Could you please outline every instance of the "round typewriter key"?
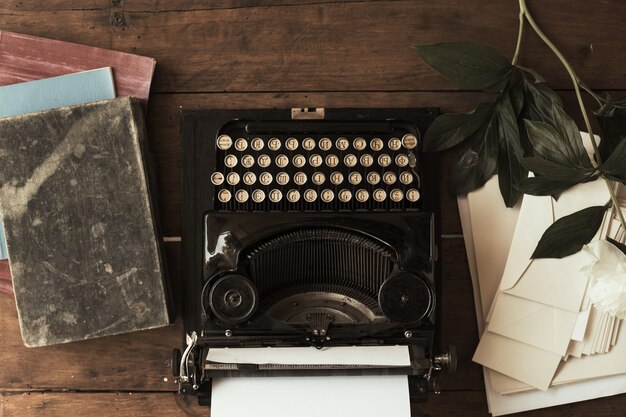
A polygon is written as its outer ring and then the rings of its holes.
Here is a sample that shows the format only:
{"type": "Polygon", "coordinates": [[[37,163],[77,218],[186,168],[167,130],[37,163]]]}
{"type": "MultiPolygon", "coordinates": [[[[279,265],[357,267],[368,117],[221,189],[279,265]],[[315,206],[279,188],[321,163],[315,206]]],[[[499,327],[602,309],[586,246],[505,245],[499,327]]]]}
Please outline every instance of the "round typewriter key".
{"type": "Polygon", "coordinates": [[[383,202],[386,198],[386,191],[381,188],[377,188],[379,189],[374,190],[373,195],[374,200],[378,202],[383,202]]]}
{"type": "Polygon", "coordinates": [[[352,154],[349,154],[344,157],[344,164],[348,167],[354,167],[356,164],[358,160],[356,156],[352,154]]]}
{"type": "Polygon", "coordinates": [[[330,180],[334,185],[338,185],[342,183],[344,179],[343,173],[336,171],[331,174],[330,180]]]}
{"type": "Polygon", "coordinates": [[[341,137],[336,140],[336,145],[335,145],[338,150],[342,151],[346,150],[349,146],[349,142],[346,138],[342,137],[341,137]]]}
{"type": "Polygon", "coordinates": [[[227,178],[226,179],[228,184],[231,185],[236,185],[239,183],[240,179],[240,175],[236,172],[231,172],[227,174],[227,178]]]}
{"type": "Polygon", "coordinates": [[[352,197],[352,193],[347,189],[343,189],[339,191],[338,196],[338,197],[340,201],[345,203],[350,201],[352,197]]]}
{"type": "Polygon", "coordinates": [[[307,179],[307,177],[305,173],[303,172],[297,172],[294,176],[294,182],[298,185],[302,185],[306,183],[307,179]]]}
{"type": "Polygon", "coordinates": [[[228,324],[236,324],[244,322],[252,317],[258,305],[258,293],[253,283],[247,278],[241,275],[230,274],[218,279],[211,288],[208,294],[209,305],[216,318],[228,324]]]}
{"type": "Polygon", "coordinates": [[[379,290],[378,299],[379,305],[386,317],[392,321],[400,323],[414,323],[429,314],[433,306],[432,292],[426,281],[419,276],[406,272],[397,272],[384,281],[379,290]]]}
{"type": "Polygon", "coordinates": [[[257,189],[252,192],[252,200],[257,203],[260,203],[264,201],[265,197],[265,193],[263,190],[257,189]]]}
{"type": "Polygon", "coordinates": [[[255,160],[253,156],[251,155],[244,155],[241,160],[242,167],[249,168],[254,165],[255,160]]]}
{"type": "Polygon", "coordinates": [[[407,134],[403,136],[402,141],[402,145],[407,149],[412,149],[416,148],[417,144],[417,138],[415,135],[411,134],[407,134]]]}
{"type": "Polygon", "coordinates": [[[272,174],[268,172],[264,172],[260,174],[259,179],[259,180],[261,184],[266,186],[270,184],[272,182],[273,178],[272,174]]]}
{"type": "Polygon", "coordinates": [[[391,200],[395,202],[399,202],[402,200],[404,196],[402,190],[401,190],[397,188],[395,189],[394,189],[390,192],[390,196],[391,200]]]}
{"type": "Polygon", "coordinates": [[[356,193],[355,198],[356,196],[356,200],[362,203],[362,202],[366,202],[369,198],[369,194],[367,190],[363,189],[359,189],[356,193]]]}
{"type": "Polygon", "coordinates": [[[395,173],[393,172],[385,172],[383,175],[383,180],[386,184],[391,185],[395,183],[397,179],[397,177],[395,173]]]}
{"type": "Polygon", "coordinates": [[[244,151],[247,149],[248,145],[247,141],[243,138],[238,138],[235,142],[235,149],[239,151],[244,151]]]}
{"type": "Polygon", "coordinates": [[[321,197],[322,201],[327,203],[331,202],[334,198],[334,193],[332,190],[328,189],[324,189],[321,193],[321,197]]]}
{"type": "Polygon", "coordinates": [[[393,137],[395,138],[391,138],[388,142],[388,146],[391,150],[396,151],[400,149],[402,144],[400,140],[400,139],[393,137]]]}
{"type": "Polygon", "coordinates": [[[312,182],[316,185],[320,185],[324,183],[325,181],[325,175],[321,172],[315,172],[312,176],[312,182]]]}
{"type": "Polygon", "coordinates": [[[285,172],[281,172],[277,174],[276,179],[277,183],[282,186],[282,185],[286,185],[289,181],[289,175],[285,172]]]}
{"type": "Polygon", "coordinates": [[[403,171],[400,175],[400,182],[406,185],[410,184],[413,180],[413,175],[411,172],[407,171],[403,171]]]}
{"type": "Polygon", "coordinates": [[[382,167],[387,167],[391,164],[392,160],[390,156],[387,154],[381,154],[378,158],[378,164],[382,167]]]}
{"type": "Polygon", "coordinates": [[[306,162],[306,158],[302,155],[300,154],[293,156],[293,165],[299,168],[303,167],[304,166],[306,162]]]}
{"type": "Polygon", "coordinates": [[[363,154],[360,159],[360,162],[362,166],[366,167],[370,167],[373,163],[373,157],[369,154],[363,154]]]}
{"type": "Polygon", "coordinates": [[[243,174],[243,182],[247,185],[253,185],[256,181],[256,174],[252,172],[247,172],[243,174]]]}
{"type": "Polygon", "coordinates": [[[276,165],[281,168],[283,168],[288,165],[289,161],[288,157],[283,154],[281,154],[276,157],[276,165]]]}
{"type": "Polygon", "coordinates": [[[217,145],[220,150],[227,150],[232,146],[233,142],[231,137],[227,135],[220,135],[217,140],[217,145]]]}
{"type": "Polygon", "coordinates": [[[300,198],[300,194],[298,190],[292,189],[288,191],[287,196],[288,201],[292,203],[296,203],[300,198]]]}
{"type": "Polygon", "coordinates": [[[244,203],[248,200],[249,196],[248,192],[246,190],[240,189],[235,194],[235,199],[240,203],[244,203]]]}
{"type": "Polygon", "coordinates": [[[349,182],[353,185],[358,185],[362,180],[362,175],[358,172],[351,172],[349,175],[349,182]]]}
{"type": "Polygon", "coordinates": [[[223,189],[218,193],[218,198],[220,202],[225,203],[229,202],[232,196],[231,197],[231,193],[229,190],[223,189]]]}
{"type": "Polygon", "coordinates": [[[375,185],[379,183],[381,178],[379,173],[375,172],[369,172],[367,175],[367,182],[372,185],[375,185]]]}
{"type": "Polygon", "coordinates": [[[268,167],[271,163],[271,159],[268,155],[264,154],[263,154],[258,157],[258,165],[264,168],[268,167]]]}
{"type": "Polygon", "coordinates": [[[280,149],[281,145],[281,141],[277,138],[273,137],[275,138],[271,138],[268,143],[268,148],[273,151],[276,151],[280,149]]]}
{"type": "Polygon", "coordinates": [[[291,137],[287,139],[285,145],[288,150],[292,151],[298,148],[298,142],[296,138],[291,137]]]}
{"type": "Polygon", "coordinates": [[[395,159],[396,165],[398,165],[400,167],[404,167],[408,165],[409,159],[407,155],[402,154],[398,154],[395,159]]]}
{"type": "Polygon", "coordinates": [[[224,175],[220,172],[214,172],[211,176],[211,180],[212,184],[217,186],[222,184],[224,180],[224,175]]]}
{"type": "Polygon", "coordinates": [[[367,143],[364,138],[358,137],[354,139],[353,143],[353,147],[357,150],[364,150],[367,145],[367,143]]]}
{"type": "Polygon", "coordinates": [[[227,167],[232,168],[237,165],[237,163],[238,161],[236,156],[234,155],[230,154],[226,156],[224,162],[226,166],[227,167]]]}
{"type": "Polygon", "coordinates": [[[420,194],[418,190],[412,188],[412,189],[407,190],[406,195],[406,199],[411,202],[415,202],[419,200],[420,196],[420,194]]]}
{"type": "Polygon", "coordinates": [[[323,160],[323,159],[320,155],[316,154],[314,154],[310,156],[309,160],[309,164],[313,167],[317,168],[318,167],[322,164],[323,160]]]}
{"type": "Polygon", "coordinates": [[[264,141],[260,138],[256,137],[258,138],[254,138],[251,142],[251,148],[256,151],[257,151],[261,150],[264,146],[264,141]]]}
{"type": "Polygon", "coordinates": [[[330,150],[332,146],[332,141],[328,138],[322,138],[319,143],[319,146],[321,150],[326,151],[330,150]]]}
{"type": "Polygon", "coordinates": [[[304,139],[302,145],[303,149],[310,151],[315,148],[315,140],[312,138],[308,137],[304,139]]]}
{"type": "Polygon", "coordinates": [[[304,193],[304,200],[310,203],[314,202],[317,198],[317,193],[315,190],[311,189],[307,189],[304,193]]]}
{"type": "Polygon", "coordinates": [[[272,189],[269,194],[269,200],[275,203],[281,201],[282,197],[282,193],[280,190],[276,189],[272,189]]]}
{"type": "Polygon", "coordinates": [[[326,157],[326,165],[329,167],[333,168],[337,166],[339,162],[339,159],[336,155],[332,154],[331,154],[326,157]]]}
{"type": "Polygon", "coordinates": [[[380,138],[373,138],[370,143],[370,148],[375,151],[381,151],[384,145],[383,142],[380,138]]]}

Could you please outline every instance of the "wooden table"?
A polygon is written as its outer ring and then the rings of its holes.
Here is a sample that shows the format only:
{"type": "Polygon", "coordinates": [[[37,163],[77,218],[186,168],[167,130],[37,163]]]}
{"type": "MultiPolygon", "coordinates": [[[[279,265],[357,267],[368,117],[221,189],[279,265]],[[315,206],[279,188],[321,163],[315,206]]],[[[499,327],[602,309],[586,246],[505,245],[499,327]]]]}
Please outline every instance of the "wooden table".
{"type": "MultiPolygon", "coordinates": [[[[480,100],[491,99],[484,93],[458,91],[455,86],[423,64],[410,47],[415,44],[455,40],[470,40],[489,43],[511,57],[517,33],[517,2],[496,0],[477,2],[458,0],[433,1],[319,0],[46,0],[3,0],[0,4],[0,29],[135,53],[156,58],[157,66],[148,112],[150,142],[157,161],[164,235],[180,237],[180,145],[178,131],[180,108],[346,107],[351,106],[385,107],[438,106],[444,111],[468,111],[480,100]]],[[[180,344],[181,321],[168,328],[40,349],[27,349],[22,346],[13,298],[0,294],[0,416],[127,415],[208,415],[208,411],[174,393],[176,387],[170,374],[170,349],[180,344]]],[[[470,360],[478,340],[469,274],[455,200],[448,190],[448,175],[441,179],[443,216],[443,335],[445,343],[457,345],[460,371],[442,382],[443,393],[414,408],[415,416],[485,416],[487,412],[481,369],[470,360]]],[[[548,2],[528,0],[537,20],[568,56],[583,79],[595,90],[626,90],[626,3],[620,1],[561,0],[548,2]]],[[[537,69],[561,93],[572,115],[576,109],[571,83],[558,62],[532,33],[527,31],[520,64],[537,69]]],[[[624,416],[626,395],[523,414],[527,416],[624,416]]],[[[180,280],[180,243],[167,243],[167,254],[175,289],[180,280]]],[[[625,91],[611,91],[614,97],[621,97],[625,91]]],[[[180,313],[180,295],[177,291],[176,304],[180,313]]],[[[448,154],[443,158],[447,167],[451,158],[448,154]]]]}

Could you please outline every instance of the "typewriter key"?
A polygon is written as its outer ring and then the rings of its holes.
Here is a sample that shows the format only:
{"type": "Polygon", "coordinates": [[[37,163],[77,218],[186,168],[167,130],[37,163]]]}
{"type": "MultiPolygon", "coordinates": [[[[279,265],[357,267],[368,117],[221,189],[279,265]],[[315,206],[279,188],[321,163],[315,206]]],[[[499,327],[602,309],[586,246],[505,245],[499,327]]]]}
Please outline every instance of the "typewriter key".
{"type": "Polygon", "coordinates": [[[395,151],[399,150],[401,146],[401,142],[400,139],[393,137],[395,138],[391,138],[388,143],[388,147],[392,150],[395,151]]]}
{"type": "Polygon", "coordinates": [[[334,198],[334,194],[332,190],[328,189],[324,189],[321,193],[321,200],[327,203],[331,202],[334,198]]]}
{"type": "Polygon", "coordinates": [[[273,137],[275,138],[271,138],[268,143],[268,148],[273,151],[276,151],[280,149],[281,145],[281,141],[277,138],[273,137]]]}
{"type": "Polygon", "coordinates": [[[264,201],[265,197],[265,193],[263,190],[257,189],[253,191],[252,196],[252,200],[257,203],[260,203],[264,201]]]}
{"type": "Polygon", "coordinates": [[[326,151],[330,150],[332,146],[332,141],[328,138],[322,138],[320,141],[319,146],[321,150],[326,151]]]}
{"type": "Polygon", "coordinates": [[[347,189],[343,189],[339,191],[338,197],[341,202],[349,202],[352,197],[352,193],[347,189]]]}
{"type": "Polygon", "coordinates": [[[236,172],[229,172],[231,173],[227,174],[227,183],[230,185],[236,185],[239,183],[240,179],[240,177],[238,173],[236,172]]]}
{"type": "Polygon", "coordinates": [[[214,172],[211,176],[211,180],[212,184],[217,186],[222,184],[224,180],[224,175],[220,172],[214,172]]]}
{"type": "Polygon", "coordinates": [[[317,168],[318,167],[322,164],[323,160],[321,156],[317,154],[314,154],[310,156],[309,160],[309,164],[313,167],[317,168]]]}
{"type": "Polygon", "coordinates": [[[415,202],[419,200],[420,196],[420,194],[418,190],[412,188],[412,189],[407,190],[406,195],[406,199],[411,202],[415,202]]]}
{"type": "Polygon", "coordinates": [[[332,154],[331,154],[326,157],[326,165],[329,167],[333,168],[337,166],[339,162],[339,159],[336,155],[332,154]]]}
{"type": "Polygon", "coordinates": [[[349,146],[349,141],[345,138],[343,137],[339,137],[341,138],[338,138],[335,145],[338,150],[342,151],[346,150],[349,146]]]}
{"type": "Polygon", "coordinates": [[[404,167],[408,165],[409,160],[408,156],[403,154],[399,154],[398,156],[397,154],[395,161],[397,166],[398,165],[400,167],[404,167]]]}
{"type": "Polygon", "coordinates": [[[290,189],[287,194],[287,198],[289,202],[294,203],[298,202],[300,198],[300,194],[298,190],[294,189],[290,189]]]}
{"type": "Polygon", "coordinates": [[[401,190],[397,188],[395,189],[394,189],[390,192],[390,196],[391,200],[395,202],[401,202],[404,196],[402,190],[401,190]]]}
{"type": "Polygon", "coordinates": [[[356,164],[358,160],[356,156],[352,154],[349,154],[344,157],[344,164],[348,167],[354,167],[356,164]]]}
{"type": "Polygon", "coordinates": [[[255,160],[253,156],[249,155],[244,155],[242,158],[241,162],[243,167],[248,168],[252,167],[254,164],[255,160]]]}
{"type": "Polygon", "coordinates": [[[295,167],[300,168],[304,166],[306,162],[306,158],[302,155],[298,154],[299,155],[295,155],[292,162],[295,167]]]}
{"type": "Polygon", "coordinates": [[[298,142],[296,138],[291,137],[286,140],[286,144],[285,145],[287,150],[293,151],[297,149],[298,147],[298,142]]]}
{"type": "Polygon", "coordinates": [[[400,174],[400,182],[406,185],[410,184],[413,180],[413,176],[411,172],[407,171],[405,171],[400,174]]]}
{"type": "Polygon", "coordinates": [[[379,173],[375,172],[369,172],[367,175],[367,180],[369,184],[374,185],[378,184],[379,183],[381,178],[379,173]]]}
{"type": "Polygon", "coordinates": [[[369,154],[365,154],[361,156],[360,161],[362,166],[366,167],[370,167],[373,163],[373,157],[369,154]]]}
{"type": "Polygon", "coordinates": [[[217,140],[217,145],[220,150],[227,150],[232,146],[233,142],[231,137],[227,135],[220,135],[217,140]]]}
{"type": "Polygon", "coordinates": [[[387,154],[381,154],[378,158],[378,164],[382,167],[387,167],[391,164],[392,160],[390,156],[387,154]]]}
{"type": "Polygon", "coordinates": [[[386,198],[386,193],[384,189],[379,188],[375,190],[374,189],[373,196],[374,200],[378,202],[383,202],[386,198]]]}
{"type": "Polygon", "coordinates": [[[294,182],[298,185],[302,185],[306,183],[307,179],[307,177],[305,173],[303,172],[297,172],[294,176],[294,182]]]}
{"type": "Polygon", "coordinates": [[[236,324],[241,323],[249,319],[254,313],[258,305],[258,293],[253,283],[247,278],[241,275],[230,274],[218,279],[209,291],[208,298],[210,308],[216,318],[227,324],[236,324]]]}
{"type": "Polygon", "coordinates": [[[302,146],[304,150],[310,151],[315,148],[315,140],[312,138],[308,137],[303,140],[302,146]]]}
{"type": "Polygon", "coordinates": [[[358,172],[351,172],[349,175],[349,182],[353,185],[358,185],[362,180],[362,175],[358,172]]]}
{"type": "Polygon", "coordinates": [[[397,179],[397,177],[395,173],[393,172],[385,172],[383,175],[383,180],[386,184],[391,185],[395,183],[397,179]]]}
{"type": "Polygon", "coordinates": [[[258,162],[259,166],[264,168],[268,167],[271,163],[271,159],[268,155],[264,154],[263,154],[258,157],[258,162]]]}
{"type": "Polygon", "coordinates": [[[369,194],[367,190],[363,189],[359,189],[356,193],[356,197],[357,201],[362,202],[366,202],[369,198],[369,194]]]}
{"type": "Polygon", "coordinates": [[[402,140],[402,144],[405,148],[410,150],[415,148],[417,145],[417,139],[415,135],[411,134],[407,134],[403,136],[402,140]]]}
{"type": "Polygon", "coordinates": [[[285,172],[281,172],[277,174],[276,179],[277,183],[280,185],[286,185],[289,181],[289,175],[285,172]]]}
{"type": "Polygon", "coordinates": [[[282,200],[282,193],[281,191],[277,189],[274,189],[270,191],[269,196],[270,201],[276,203],[282,200]]]}
{"type": "Polygon", "coordinates": [[[316,185],[320,185],[324,183],[325,181],[325,175],[321,172],[315,172],[312,176],[312,182],[316,185]]]}
{"type": "Polygon", "coordinates": [[[330,180],[334,185],[338,185],[342,183],[344,179],[343,174],[340,172],[336,171],[331,174],[330,180]]]}
{"type": "Polygon", "coordinates": [[[425,280],[418,276],[407,272],[399,272],[392,275],[384,281],[380,288],[378,296],[379,306],[387,318],[395,322],[404,323],[414,323],[423,318],[431,311],[433,303],[431,290],[425,280]]]}
{"type": "Polygon", "coordinates": [[[276,165],[281,168],[283,168],[288,165],[289,161],[289,159],[283,154],[281,154],[276,157],[276,165]]]}
{"type": "Polygon", "coordinates": [[[240,138],[235,141],[235,149],[239,151],[244,151],[247,149],[248,145],[247,141],[243,138],[240,138]]]}
{"type": "Polygon", "coordinates": [[[360,137],[356,137],[353,142],[353,146],[355,149],[360,151],[361,150],[365,149],[365,148],[367,144],[365,140],[366,139],[364,139],[360,137]]]}
{"type": "Polygon", "coordinates": [[[370,148],[375,151],[381,151],[384,145],[383,142],[380,138],[373,138],[370,143],[370,148]]]}
{"type": "Polygon", "coordinates": [[[256,151],[260,151],[264,146],[264,141],[260,138],[254,138],[251,143],[251,148],[256,151]]]}
{"type": "Polygon", "coordinates": [[[259,180],[261,184],[266,186],[270,184],[272,182],[273,178],[271,173],[267,172],[260,173],[259,180]]]}
{"type": "Polygon", "coordinates": [[[315,190],[311,189],[307,189],[304,194],[304,200],[310,203],[314,202],[317,198],[317,193],[315,190]]]}
{"type": "Polygon", "coordinates": [[[230,154],[226,156],[224,162],[226,166],[227,167],[232,168],[237,165],[237,163],[238,161],[236,156],[234,155],[230,154]]]}
{"type": "Polygon", "coordinates": [[[246,190],[240,189],[242,190],[238,190],[235,194],[235,199],[240,203],[244,203],[248,200],[249,196],[248,192],[246,190]]]}
{"type": "Polygon", "coordinates": [[[253,185],[256,181],[256,174],[255,174],[252,172],[245,172],[243,176],[243,182],[247,185],[253,185]]]}
{"type": "Polygon", "coordinates": [[[223,189],[218,193],[218,200],[219,198],[220,202],[225,203],[229,202],[231,198],[231,193],[229,190],[223,189]]]}

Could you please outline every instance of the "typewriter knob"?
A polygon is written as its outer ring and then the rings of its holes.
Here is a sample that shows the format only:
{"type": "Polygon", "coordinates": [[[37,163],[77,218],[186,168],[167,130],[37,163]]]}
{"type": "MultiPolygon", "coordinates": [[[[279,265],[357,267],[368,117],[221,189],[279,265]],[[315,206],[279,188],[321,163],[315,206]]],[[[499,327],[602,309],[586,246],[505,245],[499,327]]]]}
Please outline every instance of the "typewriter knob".
{"type": "Polygon", "coordinates": [[[246,321],[253,315],[258,305],[258,296],[256,288],[249,279],[241,275],[230,274],[218,279],[211,288],[208,295],[209,304],[212,311],[218,319],[228,324],[238,324],[246,321]]]}
{"type": "Polygon", "coordinates": [[[430,287],[420,276],[406,272],[399,272],[393,274],[385,280],[380,288],[378,299],[380,307],[386,317],[395,322],[404,323],[413,323],[418,321],[425,317],[431,310],[433,301],[430,287]]]}

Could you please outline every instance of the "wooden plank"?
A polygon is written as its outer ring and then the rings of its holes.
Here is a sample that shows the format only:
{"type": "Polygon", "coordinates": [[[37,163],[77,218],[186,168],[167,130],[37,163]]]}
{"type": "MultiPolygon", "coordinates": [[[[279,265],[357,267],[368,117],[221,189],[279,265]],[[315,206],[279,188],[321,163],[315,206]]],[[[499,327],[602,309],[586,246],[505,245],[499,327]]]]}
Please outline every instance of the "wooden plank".
{"type": "MultiPolygon", "coordinates": [[[[512,2],[492,1],[480,7],[468,7],[465,1],[416,2],[404,1],[307,4],[284,7],[260,7],[180,12],[129,11],[113,12],[108,9],[58,11],[51,15],[49,11],[10,12],[0,15],[0,26],[7,30],[22,32],[155,57],[158,63],[153,92],[287,91],[319,91],[448,90],[458,88],[421,62],[412,49],[413,44],[458,40],[478,41],[490,44],[507,56],[512,56],[517,34],[517,6],[512,2]]],[[[621,55],[613,52],[626,46],[626,27],[622,23],[626,10],[626,3],[618,1],[595,2],[559,0],[530,4],[538,21],[570,60],[582,79],[594,88],[626,88],[621,55]],[[602,30],[594,30],[589,17],[595,22],[602,22],[602,30]]],[[[523,49],[521,64],[534,68],[559,88],[571,88],[570,79],[558,61],[536,36],[528,32],[523,49]]]]}

